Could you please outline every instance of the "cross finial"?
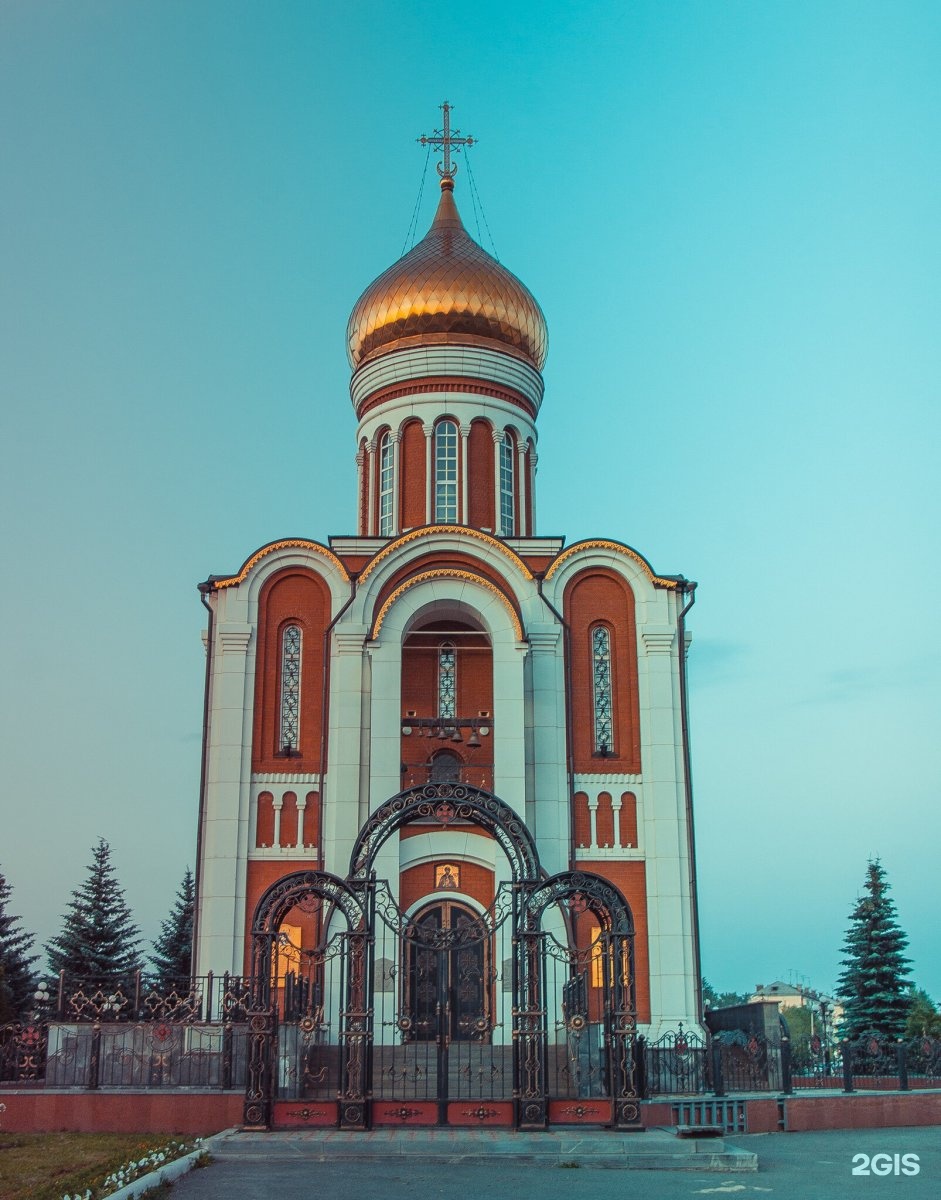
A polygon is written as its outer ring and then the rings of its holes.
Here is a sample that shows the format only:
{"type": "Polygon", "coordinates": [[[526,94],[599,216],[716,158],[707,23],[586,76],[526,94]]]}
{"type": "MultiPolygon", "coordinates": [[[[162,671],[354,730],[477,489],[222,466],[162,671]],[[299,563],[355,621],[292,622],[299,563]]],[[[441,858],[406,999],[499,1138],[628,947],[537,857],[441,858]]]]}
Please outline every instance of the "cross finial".
{"type": "Polygon", "coordinates": [[[431,136],[422,135],[418,140],[420,145],[444,150],[444,160],[435,165],[442,182],[442,187],[447,186],[446,181],[452,186],[457,170],[456,164],[452,163],[451,154],[452,147],[457,153],[461,146],[470,146],[476,143],[472,136],[461,137],[458,129],[452,131],[450,127],[450,115],[452,107],[446,99],[440,106],[443,112],[443,128],[435,130],[431,136]]]}

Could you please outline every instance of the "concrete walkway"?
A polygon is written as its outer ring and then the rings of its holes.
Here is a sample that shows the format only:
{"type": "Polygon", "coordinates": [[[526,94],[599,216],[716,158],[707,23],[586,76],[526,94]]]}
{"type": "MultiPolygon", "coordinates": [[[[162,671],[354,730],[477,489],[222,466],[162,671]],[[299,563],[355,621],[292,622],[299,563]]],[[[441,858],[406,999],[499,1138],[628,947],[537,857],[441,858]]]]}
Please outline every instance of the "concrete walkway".
{"type": "Polygon", "coordinates": [[[246,1163],[279,1159],[306,1160],[317,1163],[379,1161],[442,1164],[529,1164],[550,1167],[599,1167],[650,1170],[690,1170],[700,1172],[754,1172],[757,1168],[756,1154],[729,1145],[721,1138],[680,1138],[670,1129],[627,1134],[596,1129],[556,1130],[532,1133],[505,1130],[431,1128],[427,1129],[379,1129],[363,1133],[320,1129],[265,1134],[230,1131],[211,1140],[210,1151],[216,1159],[246,1163]]]}
{"type": "MultiPolygon", "coordinates": [[[[689,1155],[681,1169],[633,1170],[566,1169],[598,1136],[675,1149],[674,1135],[655,1131],[637,1135],[597,1135],[584,1139],[577,1130],[561,1136],[570,1157],[560,1160],[544,1150],[528,1159],[497,1151],[492,1140],[476,1137],[472,1157],[453,1153],[455,1147],[439,1137],[425,1143],[429,1153],[415,1154],[415,1141],[446,1131],[409,1131],[412,1149],[406,1156],[400,1130],[391,1154],[387,1134],[345,1135],[377,1147],[367,1157],[318,1157],[317,1146],[325,1137],[310,1132],[221,1136],[214,1148],[215,1161],[204,1169],[196,1169],[173,1186],[172,1200],[286,1200],[291,1197],[337,1197],[345,1200],[540,1200],[698,1200],[844,1200],[873,1195],[883,1200],[937,1200],[941,1192],[941,1136],[937,1127],[785,1134],[734,1135],[725,1139],[723,1149],[741,1149],[760,1169],[723,1174],[708,1166],[709,1155],[717,1151],[716,1142],[678,1152],[689,1155]],[[852,1175],[860,1155],[888,1154],[888,1161],[914,1152],[918,1158],[918,1176],[873,1173],[868,1179],[852,1175]]],[[[590,1167],[628,1167],[612,1153],[585,1157],[579,1165],[590,1167]]],[[[642,1165],[632,1154],[631,1166],[642,1165]]],[[[656,1153],[647,1163],[655,1166],[656,1153]]]]}

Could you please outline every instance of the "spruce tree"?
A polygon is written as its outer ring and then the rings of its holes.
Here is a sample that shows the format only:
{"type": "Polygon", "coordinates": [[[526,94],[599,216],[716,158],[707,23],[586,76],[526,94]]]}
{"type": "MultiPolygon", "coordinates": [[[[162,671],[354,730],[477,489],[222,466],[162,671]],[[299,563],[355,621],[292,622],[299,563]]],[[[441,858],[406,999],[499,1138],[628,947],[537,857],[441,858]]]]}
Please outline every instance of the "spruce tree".
{"type": "Polygon", "coordinates": [[[140,934],[126,901],[124,890],[119,886],[111,860],[109,844],[102,837],[95,847],[85,883],[72,893],[72,899],[63,917],[61,933],[49,941],[46,947],[50,969],[54,972],[64,971],[70,981],[106,981],[126,989],[132,987],[134,974],[140,967],[140,934]]]}
{"type": "Polygon", "coordinates": [[[31,964],[39,957],[29,953],[35,938],[21,929],[19,918],[8,913],[7,906],[12,890],[4,876],[0,872],[0,977],[2,981],[2,998],[7,1020],[12,1020],[24,1014],[29,1007],[35,986],[31,964]]]}
{"type": "Polygon", "coordinates": [[[843,964],[845,968],[838,981],[838,995],[846,1010],[839,1030],[842,1037],[852,1040],[870,1032],[893,1039],[903,1036],[911,1001],[906,977],[910,972],[909,959],[903,955],[909,941],[898,925],[894,901],[890,898],[884,870],[878,859],[868,863],[864,894],[851,913],[851,923],[845,938],[843,964]]]}
{"type": "Polygon", "coordinates": [[[187,985],[190,979],[195,895],[192,871],[187,867],[173,907],[167,919],[162,922],[160,936],[154,941],[154,952],[149,958],[153,969],[155,985],[161,992],[187,985]]]}

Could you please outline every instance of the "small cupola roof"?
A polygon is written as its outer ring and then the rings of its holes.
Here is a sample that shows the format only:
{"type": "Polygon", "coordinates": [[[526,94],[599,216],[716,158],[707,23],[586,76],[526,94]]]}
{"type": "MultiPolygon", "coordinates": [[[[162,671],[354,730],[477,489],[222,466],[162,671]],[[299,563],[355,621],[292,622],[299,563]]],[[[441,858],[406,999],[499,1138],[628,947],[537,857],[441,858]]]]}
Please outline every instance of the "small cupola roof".
{"type": "Polygon", "coordinates": [[[348,354],[353,369],[384,353],[416,345],[480,345],[511,352],[541,371],[547,352],[547,328],[545,318],[535,298],[520,280],[480,247],[465,231],[454,200],[452,176],[441,179],[441,197],[435,217],[426,237],[370,284],[355,305],[348,323],[348,354]]]}

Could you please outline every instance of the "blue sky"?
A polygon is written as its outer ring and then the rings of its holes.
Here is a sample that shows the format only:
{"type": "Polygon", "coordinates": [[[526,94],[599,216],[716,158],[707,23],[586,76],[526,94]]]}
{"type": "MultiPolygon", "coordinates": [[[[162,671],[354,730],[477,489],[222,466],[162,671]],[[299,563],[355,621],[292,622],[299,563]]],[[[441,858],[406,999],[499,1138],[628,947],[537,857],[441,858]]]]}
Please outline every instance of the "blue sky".
{"type": "MultiPolygon", "coordinates": [[[[834,984],[845,925],[871,855],[883,857],[919,982],[941,1001],[941,935],[938,931],[939,656],[932,606],[938,591],[938,477],[941,279],[941,8],[932,3],[758,3],[325,4],[195,0],[6,0],[0,11],[2,513],[4,568],[1,617],[3,809],[0,860],[25,923],[45,941],[103,834],[145,934],[153,936],[194,853],[203,669],[197,580],[236,568],[255,547],[281,535],[351,533],[355,520],[354,419],[349,401],[344,323],[361,289],[402,251],[425,159],[414,138],[436,126],[443,97],[455,104],[454,123],[480,140],[470,161],[496,251],[541,300],[551,331],[539,449],[538,511],[541,534],[610,535],[636,546],[659,571],[698,580],[690,670],[703,962],[712,983],[737,990],[795,974],[824,989],[834,984]]],[[[465,172],[455,193],[469,231],[477,233],[465,172]]],[[[428,181],[419,226],[430,223],[436,190],[428,181]]]]}

